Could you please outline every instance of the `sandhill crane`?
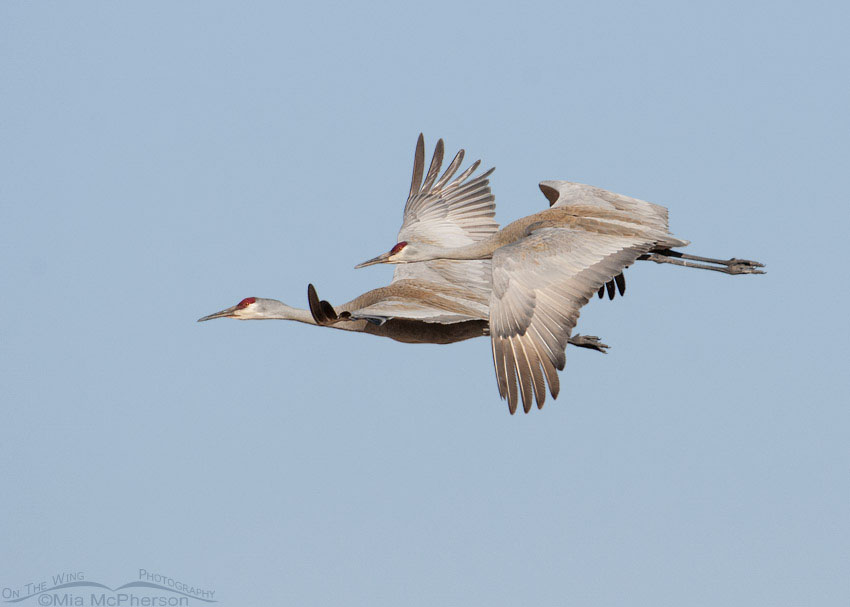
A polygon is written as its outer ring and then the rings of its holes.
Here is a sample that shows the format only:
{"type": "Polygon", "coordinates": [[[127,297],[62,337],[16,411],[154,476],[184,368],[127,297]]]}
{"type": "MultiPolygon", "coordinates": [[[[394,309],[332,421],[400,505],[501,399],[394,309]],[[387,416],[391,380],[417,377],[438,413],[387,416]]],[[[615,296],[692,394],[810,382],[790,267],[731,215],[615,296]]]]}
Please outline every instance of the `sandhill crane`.
{"type": "MultiPolygon", "coordinates": [[[[407,343],[449,344],[472,338],[489,335],[488,319],[476,312],[474,316],[467,316],[461,305],[455,306],[448,300],[441,301],[430,292],[424,282],[420,285],[391,285],[369,291],[351,301],[336,307],[325,300],[320,300],[313,285],[308,285],[309,310],[291,307],[278,300],[265,298],[250,297],[244,299],[234,306],[198,319],[198,322],[219,318],[233,318],[241,320],[260,320],[277,319],[298,321],[307,324],[376,335],[407,343]],[[427,320],[402,316],[401,310],[391,317],[373,315],[375,310],[382,309],[384,304],[404,307],[411,316],[424,315],[428,309],[427,299],[432,299],[449,309],[430,309],[436,315],[451,316],[452,321],[431,319],[427,320]]],[[[569,345],[605,352],[608,346],[595,336],[577,334],[569,339],[569,345]]]]}
{"type": "MultiPolygon", "coordinates": [[[[435,261],[397,267],[391,284],[370,291],[338,307],[319,299],[313,286],[308,287],[309,310],[295,308],[273,299],[250,297],[229,308],[201,318],[199,322],[217,318],[256,319],[282,319],[387,337],[401,342],[446,344],[489,334],[488,305],[490,295],[489,260],[435,261]]],[[[475,205],[474,220],[468,222],[466,213],[450,213],[443,218],[442,231],[435,233],[432,242],[446,247],[471,243],[496,233],[499,225],[493,219],[495,205],[488,178],[492,170],[470,179],[481,162],[476,162],[449,183],[463,161],[464,151],[460,150],[439,182],[429,177],[422,186],[422,172],[424,165],[424,143],[420,134],[415,162],[414,176],[407,205],[432,204],[439,200],[450,212],[473,199],[475,205]]],[[[570,344],[603,352],[609,347],[594,336],[575,335],[568,340],[570,344]]],[[[440,140],[432,160],[431,172],[438,173],[443,160],[444,146],[440,140]]]]}
{"type": "Polygon", "coordinates": [[[335,308],[326,301],[319,299],[313,285],[308,285],[309,310],[294,308],[274,299],[251,297],[244,299],[232,307],[199,319],[199,322],[219,318],[233,318],[245,320],[285,319],[318,326],[326,326],[348,331],[359,332],[386,337],[406,343],[424,343],[447,344],[489,334],[487,319],[474,315],[454,314],[452,323],[397,317],[387,319],[369,315],[369,307],[390,300],[402,304],[407,303],[414,316],[419,308],[424,315],[427,305],[422,305],[414,299],[412,293],[395,295],[392,285],[367,292],[351,301],[335,308]]]}
{"type": "MultiPolygon", "coordinates": [[[[461,223],[472,226],[492,218],[491,207],[479,204],[473,197],[453,204],[444,198],[427,197],[408,201],[397,242],[390,251],[360,264],[356,268],[382,263],[409,264],[415,269],[417,262],[491,260],[489,315],[492,352],[500,396],[508,401],[510,413],[515,413],[520,397],[527,414],[534,399],[540,409],[545,401],[546,383],[553,398],[560,392],[557,371],[565,367],[564,349],[584,303],[613,282],[619,284],[623,269],[640,259],[736,274],[761,274],[762,263],[738,259],[724,260],[692,256],[671,249],[689,244],[668,233],[667,208],[587,185],[563,181],[544,181],[539,184],[551,208],[515,221],[499,231],[468,242],[443,237],[461,223]]],[[[424,156],[418,143],[412,190],[417,188],[423,174],[424,156]]],[[[426,186],[436,181],[440,168],[432,163],[425,180],[426,186]]],[[[445,183],[445,174],[436,183],[445,183]]],[[[613,284],[607,289],[613,295],[613,284]]]]}

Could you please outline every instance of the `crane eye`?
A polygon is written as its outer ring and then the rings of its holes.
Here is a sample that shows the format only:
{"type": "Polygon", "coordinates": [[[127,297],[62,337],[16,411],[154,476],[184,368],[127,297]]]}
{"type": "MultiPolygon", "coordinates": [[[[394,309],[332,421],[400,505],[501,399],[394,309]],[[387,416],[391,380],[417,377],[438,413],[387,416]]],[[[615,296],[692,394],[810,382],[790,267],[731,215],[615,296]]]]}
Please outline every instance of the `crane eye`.
{"type": "Polygon", "coordinates": [[[236,307],[239,309],[243,309],[256,302],[256,298],[254,297],[250,297],[242,300],[236,307]]]}
{"type": "Polygon", "coordinates": [[[392,255],[396,254],[402,250],[408,243],[405,241],[403,241],[398,243],[391,249],[390,254],[392,255]]]}

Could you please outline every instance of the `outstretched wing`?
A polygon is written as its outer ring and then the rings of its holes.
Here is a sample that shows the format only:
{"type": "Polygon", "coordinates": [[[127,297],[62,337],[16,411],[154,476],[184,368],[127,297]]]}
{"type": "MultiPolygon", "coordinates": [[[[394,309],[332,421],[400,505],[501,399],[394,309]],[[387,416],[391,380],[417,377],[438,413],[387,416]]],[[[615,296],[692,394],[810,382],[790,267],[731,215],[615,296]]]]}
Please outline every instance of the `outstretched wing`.
{"type": "MultiPolygon", "coordinates": [[[[560,180],[547,180],[539,183],[539,188],[552,207],[577,206],[593,207],[615,211],[626,212],[640,220],[642,224],[667,231],[668,223],[668,210],[663,206],[619,194],[590,185],[560,180]]],[[[600,286],[597,292],[599,299],[603,298],[606,289],[609,299],[614,299],[616,290],[622,296],[625,292],[625,276],[621,273],[604,285],[600,286]]],[[[689,242],[671,238],[658,244],[663,248],[668,248],[687,245],[689,242]]]]}
{"type": "Polygon", "coordinates": [[[318,325],[328,325],[343,321],[365,319],[378,325],[391,318],[400,318],[431,323],[448,324],[476,320],[487,320],[489,291],[485,293],[453,288],[441,284],[403,280],[367,292],[337,308],[319,298],[313,285],[308,285],[308,301],[311,313],[318,325]]]}
{"type": "Polygon", "coordinates": [[[690,242],[675,238],[668,234],[668,209],[664,206],[616,193],[595,186],[560,180],[547,180],[539,183],[539,188],[547,199],[552,207],[577,206],[601,208],[605,210],[625,212],[645,226],[662,231],[667,235],[657,244],[664,247],[677,247],[686,246],[690,242]]]}
{"type": "MultiPolygon", "coordinates": [[[[416,147],[411,187],[404,212],[403,222],[397,241],[417,241],[444,247],[460,247],[485,238],[498,231],[499,227],[495,219],[495,199],[489,188],[489,177],[494,168],[474,177],[474,173],[480,164],[480,159],[456,176],[464,157],[464,150],[459,151],[444,172],[440,175],[444,154],[444,144],[442,138],[438,141],[430,164],[426,174],[424,140],[420,133],[416,147]]],[[[436,260],[422,263],[401,264],[396,267],[393,280],[415,279],[466,287],[476,290],[489,291],[490,260],[457,261],[436,260]]]]}
{"type": "Polygon", "coordinates": [[[523,239],[497,250],[493,256],[493,286],[490,301],[490,323],[492,350],[500,396],[508,401],[510,412],[514,413],[521,397],[525,413],[531,410],[533,397],[539,409],[544,404],[546,381],[553,398],[558,396],[559,382],[556,370],[564,369],[565,362],[565,347],[579,316],[580,309],[594,293],[656,244],[657,238],[655,231],[624,233],[597,233],[575,228],[543,228],[523,239]]]}
{"type": "Polygon", "coordinates": [[[440,284],[408,280],[401,280],[393,283],[384,289],[379,298],[370,303],[364,302],[350,310],[351,318],[363,318],[380,322],[392,318],[403,318],[431,323],[450,324],[475,320],[488,320],[488,305],[487,294],[468,291],[451,290],[440,284]]]}
{"type": "Polygon", "coordinates": [[[417,143],[410,192],[404,211],[403,223],[398,236],[399,241],[411,240],[446,247],[459,247],[485,238],[498,231],[498,224],[493,218],[495,214],[495,199],[489,188],[489,177],[494,168],[476,177],[471,177],[480,164],[480,159],[454,178],[464,158],[464,150],[460,150],[440,177],[439,175],[444,155],[444,144],[442,138],[438,141],[428,170],[423,179],[424,167],[424,137],[420,134],[417,143]]]}

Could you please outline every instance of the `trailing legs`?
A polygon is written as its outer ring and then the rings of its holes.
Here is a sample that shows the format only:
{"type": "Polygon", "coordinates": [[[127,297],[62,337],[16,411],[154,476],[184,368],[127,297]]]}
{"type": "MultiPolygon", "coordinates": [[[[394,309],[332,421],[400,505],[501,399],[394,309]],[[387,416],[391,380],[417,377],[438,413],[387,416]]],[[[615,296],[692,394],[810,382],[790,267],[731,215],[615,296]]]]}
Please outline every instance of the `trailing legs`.
{"type": "Polygon", "coordinates": [[[667,250],[654,251],[637,258],[639,259],[652,261],[656,263],[667,263],[686,267],[711,270],[733,275],[740,274],[764,274],[764,264],[754,261],[734,258],[723,260],[697,256],[666,249],[667,250]]]}

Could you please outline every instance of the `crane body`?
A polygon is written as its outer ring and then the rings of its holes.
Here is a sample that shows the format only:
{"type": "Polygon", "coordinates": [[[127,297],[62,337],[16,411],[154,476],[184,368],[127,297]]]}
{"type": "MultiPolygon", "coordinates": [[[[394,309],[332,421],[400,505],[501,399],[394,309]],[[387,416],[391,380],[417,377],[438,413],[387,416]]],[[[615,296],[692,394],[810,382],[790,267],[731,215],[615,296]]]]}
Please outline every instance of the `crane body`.
{"type": "MultiPolygon", "coordinates": [[[[251,297],[242,300],[237,305],[199,319],[203,321],[226,317],[244,320],[259,319],[282,319],[385,337],[405,343],[448,344],[489,334],[490,260],[453,261],[438,260],[397,267],[390,285],[371,290],[348,302],[336,307],[318,298],[314,286],[308,285],[309,310],[294,308],[277,300],[251,297]]],[[[495,199],[490,190],[488,178],[492,170],[473,177],[478,161],[455,177],[464,156],[463,149],[456,155],[440,179],[436,177],[442,163],[444,149],[442,141],[438,142],[429,170],[424,174],[424,145],[420,136],[415,159],[414,179],[408,199],[407,229],[432,243],[454,246],[478,241],[498,232],[498,225],[493,218],[495,211],[495,199]],[[432,213],[436,199],[446,204],[436,215],[432,213]],[[435,221],[440,227],[433,231],[435,221]]],[[[574,346],[605,352],[608,347],[595,336],[574,335],[566,342],[574,346]]]]}
{"type": "MultiPolygon", "coordinates": [[[[433,236],[448,232],[443,218],[469,206],[435,196],[412,205],[409,198],[398,240],[391,250],[354,267],[358,268],[383,263],[415,266],[419,263],[469,263],[487,261],[490,272],[489,324],[493,357],[500,397],[507,400],[512,414],[521,400],[526,414],[535,402],[540,409],[545,401],[547,383],[552,397],[556,399],[560,389],[557,371],[565,368],[565,349],[581,309],[595,292],[601,297],[606,289],[612,298],[615,287],[624,287],[622,271],[638,259],[734,274],[761,274],[762,263],[735,258],[727,260],[693,256],[672,249],[690,244],[669,233],[667,208],[592,186],[565,181],[543,181],[539,186],[552,207],[523,218],[468,242],[449,243],[433,236]]],[[[423,176],[424,146],[421,134],[418,142],[411,191],[417,190],[423,176]]],[[[475,208],[463,218],[468,222],[491,217],[489,208],[477,217],[475,208]]],[[[438,142],[435,157],[442,154],[442,141],[438,142]]],[[[433,160],[428,176],[436,179],[433,160]]]]}
{"type": "Polygon", "coordinates": [[[605,352],[607,346],[593,336],[572,335],[582,306],[595,294],[613,299],[616,292],[625,293],[624,269],[639,260],[735,274],[764,274],[762,263],[735,258],[726,260],[696,256],[673,250],[690,244],[670,234],[666,207],[587,185],[565,181],[542,181],[539,186],[551,207],[515,221],[500,230],[495,218],[495,199],[488,184],[492,169],[475,176],[479,160],[456,176],[465,155],[461,149],[441,175],[445,144],[439,139],[427,172],[425,168],[424,138],[420,135],[415,150],[413,175],[398,237],[391,250],[355,267],[384,263],[397,264],[392,282],[336,307],[319,298],[311,284],[308,288],[309,310],[296,309],[274,299],[246,298],[235,306],[202,318],[283,319],[391,338],[400,342],[447,344],[489,334],[499,392],[513,414],[521,400],[525,413],[545,403],[546,387],[554,399],[561,389],[557,372],[565,367],[565,349],[568,344],[605,352]]]}
{"type": "MultiPolygon", "coordinates": [[[[244,299],[234,306],[198,319],[198,323],[218,318],[232,318],[242,320],[289,320],[315,326],[324,326],[346,331],[362,333],[389,338],[403,343],[450,344],[478,337],[489,336],[489,324],[486,318],[473,317],[449,323],[433,322],[401,317],[383,318],[366,318],[357,316],[361,310],[390,298],[410,297],[417,293],[409,285],[389,286],[375,289],[337,307],[331,306],[327,301],[319,299],[312,284],[308,286],[309,309],[295,308],[275,299],[251,297],[244,299]]],[[[575,335],[568,340],[571,345],[605,353],[609,346],[601,342],[597,336],[575,335]]],[[[417,301],[410,299],[410,305],[415,306],[417,301]]]]}

